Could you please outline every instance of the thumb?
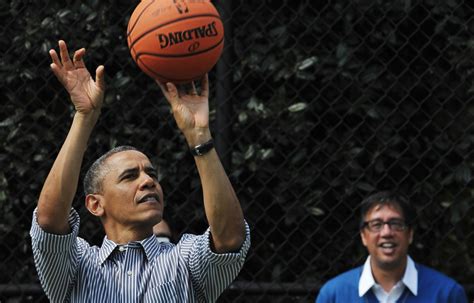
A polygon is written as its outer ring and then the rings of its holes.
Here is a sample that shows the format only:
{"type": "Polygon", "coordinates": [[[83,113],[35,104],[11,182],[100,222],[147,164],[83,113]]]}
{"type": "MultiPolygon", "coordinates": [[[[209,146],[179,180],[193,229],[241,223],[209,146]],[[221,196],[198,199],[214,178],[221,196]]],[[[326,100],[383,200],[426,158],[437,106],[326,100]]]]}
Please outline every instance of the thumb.
{"type": "Polygon", "coordinates": [[[100,65],[96,70],[96,78],[95,80],[98,87],[103,91],[105,90],[105,67],[102,65],[100,65]]]}

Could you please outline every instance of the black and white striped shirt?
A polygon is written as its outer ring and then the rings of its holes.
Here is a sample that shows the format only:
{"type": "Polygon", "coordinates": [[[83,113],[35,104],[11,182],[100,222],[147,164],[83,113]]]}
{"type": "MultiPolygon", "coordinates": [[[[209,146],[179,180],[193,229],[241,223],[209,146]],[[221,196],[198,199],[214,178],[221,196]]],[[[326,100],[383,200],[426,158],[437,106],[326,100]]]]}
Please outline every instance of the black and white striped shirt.
{"type": "Polygon", "coordinates": [[[79,228],[79,216],[73,208],[69,218],[72,231],[69,235],[57,235],[45,233],[37,223],[35,209],[31,231],[33,254],[40,281],[45,292],[51,302],[177,302],[214,302],[238,274],[244,263],[250,244],[250,231],[246,223],[246,238],[239,252],[222,254],[213,253],[210,248],[210,232],[209,228],[203,235],[184,234],[178,244],[160,243],[154,236],[124,245],[118,245],[105,237],[100,248],[96,246],[90,246],[84,239],[77,237],[79,228]]]}

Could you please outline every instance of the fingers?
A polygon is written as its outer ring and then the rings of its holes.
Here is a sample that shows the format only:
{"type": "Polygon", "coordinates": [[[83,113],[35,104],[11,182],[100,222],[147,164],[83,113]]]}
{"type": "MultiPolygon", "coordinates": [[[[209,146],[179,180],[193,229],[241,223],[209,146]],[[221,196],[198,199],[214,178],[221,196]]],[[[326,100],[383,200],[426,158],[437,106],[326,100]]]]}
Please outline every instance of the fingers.
{"type": "Polygon", "coordinates": [[[66,43],[62,40],[58,41],[60,57],[59,57],[57,52],[52,48],[49,52],[52,61],[51,68],[58,73],[60,69],[64,67],[67,71],[75,68],[86,68],[84,63],[83,58],[85,54],[85,48],[81,48],[74,53],[73,60],[71,61],[67,47],[66,43]]]}
{"type": "Polygon", "coordinates": [[[178,91],[180,96],[189,95],[194,96],[198,95],[194,81],[192,81],[192,82],[180,84],[178,86],[178,91]]]}
{"type": "Polygon", "coordinates": [[[201,96],[207,98],[209,98],[209,82],[208,75],[207,73],[202,77],[201,82],[201,96]]]}
{"type": "Polygon", "coordinates": [[[56,63],[52,63],[51,62],[50,67],[57,79],[62,82],[63,80],[62,81],[62,76],[60,72],[60,68],[56,63]]]}
{"type": "Polygon", "coordinates": [[[62,65],[59,59],[58,55],[54,49],[51,49],[49,52],[52,62],[51,66],[52,64],[53,66],[53,64],[59,67],[62,67],[62,65]]]}
{"type": "Polygon", "coordinates": [[[207,72],[201,79],[201,85],[200,89],[201,91],[199,95],[198,92],[194,81],[180,85],[178,90],[180,95],[184,95],[187,94],[193,96],[198,96],[198,95],[208,98],[209,94],[209,86],[207,72]]]}
{"type": "Polygon", "coordinates": [[[174,99],[178,98],[178,90],[174,84],[170,82],[164,83],[165,82],[160,82],[160,80],[155,80],[156,84],[160,87],[161,91],[166,98],[171,103],[170,99],[174,99]]]}
{"type": "MultiPolygon", "coordinates": [[[[49,52],[52,62],[50,66],[53,72],[60,82],[67,88],[67,85],[69,77],[73,77],[79,79],[83,69],[87,69],[83,60],[86,52],[85,48],[82,48],[75,51],[71,60],[68,49],[66,43],[62,40],[58,40],[59,50],[59,56],[55,49],[51,49],[49,52]],[[76,73],[77,70],[80,73],[76,73]]],[[[105,69],[103,65],[100,65],[96,70],[95,80],[97,87],[103,91],[105,90],[105,69]]],[[[85,78],[82,77],[80,80],[83,81],[85,78]]],[[[88,78],[86,75],[86,78],[90,79],[90,73],[88,78]]]]}
{"type": "Polygon", "coordinates": [[[167,89],[163,83],[158,80],[155,80],[156,84],[157,83],[161,90],[164,95],[168,94],[167,93],[167,89]]]}
{"type": "Polygon", "coordinates": [[[96,78],[95,80],[98,87],[103,91],[105,90],[105,67],[102,65],[100,65],[96,70],[96,78]]]}
{"type": "Polygon", "coordinates": [[[61,40],[58,42],[59,46],[60,55],[62,66],[69,70],[70,68],[71,70],[74,66],[70,59],[70,58],[66,43],[62,40],[61,40]]]}
{"type": "Polygon", "coordinates": [[[50,50],[49,53],[52,60],[52,62],[50,65],[51,69],[55,75],[57,77],[58,77],[60,68],[62,67],[62,65],[59,60],[58,56],[55,50],[50,50]]]}
{"type": "Polygon", "coordinates": [[[73,60],[74,67],[79,68],[85,68],[85,65],[83,60],[82,59],[85,54],[85,48],[81,48],[74,53],[73,60]]]}
{"type": "Polygon", "coordinates": [[[197,95],[196,85],[195,87],[194,81],[192,82],[188,85],[188,94],[191,95],[197,95]]]}
{"type": "Polygon", "coordinates": [[[176,86],[173,83],[169,82],[167,84],[166,82],[167,93],[165,96],[172,106],[176,104],[179,98],[178,90],[176,86]]]}
{"type": "Polygon", "coordinates": [[[188,87],[189,83],[185,83],[183,84],[178,84],[177,86],[178,96],[182,96],[186,95],[188,91],[188,87]]]}
{"type": "Polygon", "coordinates": [[[178,97],[179,97],[177,88],[176,87],[173,83],[167,82],[169,83],[160,82],[159,80],[155,80],[156,84],[157,83],[161,90],[163,94],[168,101],[171,105],[176,104],[178,97]]]}

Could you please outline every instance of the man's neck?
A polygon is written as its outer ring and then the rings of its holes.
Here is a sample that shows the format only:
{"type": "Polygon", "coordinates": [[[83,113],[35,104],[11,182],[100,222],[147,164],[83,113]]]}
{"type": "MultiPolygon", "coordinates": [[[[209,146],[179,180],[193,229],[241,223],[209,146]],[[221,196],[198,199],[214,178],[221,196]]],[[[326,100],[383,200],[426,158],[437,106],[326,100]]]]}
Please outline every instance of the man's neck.
{"type": "Polygon", "coordinates": [[[403,278],[406,269],[407,263],[407,258],[400,264],[396,266],[383,268],[374,263],[372,258],[371,263],[372,274],[375,280],[387,293],[403,278]]]}
{"type": "Polygon", "coordinates": [[[146,228],[133,228],[115,225],[110,225],[104,224],[104,229],[108,239],[112,241],[117,244],[125,244],[136,241],[140,241],[151,236],[153,233],[152,227],[146,228]]]}

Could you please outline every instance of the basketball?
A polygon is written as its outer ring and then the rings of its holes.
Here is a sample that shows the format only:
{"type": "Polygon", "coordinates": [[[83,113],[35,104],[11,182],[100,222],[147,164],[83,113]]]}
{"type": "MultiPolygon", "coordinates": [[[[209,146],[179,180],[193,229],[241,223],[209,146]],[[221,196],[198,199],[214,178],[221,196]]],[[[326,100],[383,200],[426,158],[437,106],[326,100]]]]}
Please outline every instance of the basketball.
{"type": "Polygon", "coordinates": [[[127,34],[128,45],[132,58],[143,72],[160,82],[187,83],[198,79],[211,70],[221,56],[224,44],[224,29],[222,21],[216,7],[208,0],[142,0],[134,10],[128,23],[127,34]]]}

